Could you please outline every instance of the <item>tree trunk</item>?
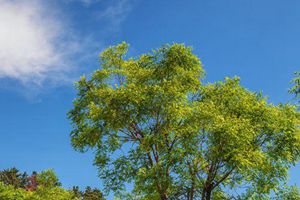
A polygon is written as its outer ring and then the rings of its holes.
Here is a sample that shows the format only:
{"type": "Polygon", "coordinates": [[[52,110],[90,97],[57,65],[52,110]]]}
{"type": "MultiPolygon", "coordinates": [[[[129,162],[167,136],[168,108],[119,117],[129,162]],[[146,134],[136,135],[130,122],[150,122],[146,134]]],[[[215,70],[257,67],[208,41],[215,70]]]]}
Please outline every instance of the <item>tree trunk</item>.
{"type": "Polygon", "coordinates": [[[193,200],[194,198],[194,188],[191,188],[191,190],[189,194],[188,200],[193,200]]]}
{"type": "Polygon", "coordinates": [[[167,194],[164,193],[159,196],[161,196],[161,200],[168,200],[168,198],[167,194]]]}
{"type": "Polygon", "coordinates": [[[211,198],[211,190],[208,190],[206,193],[206,199],[204,200],[210,200],[211,198]]]}
{"type": "Polygon", "coordinates": [[[212,190],[211,186],[207,186],[209,187],[205,187],[202,192],[202,195],[201,200],[211,200],[211,196],[212,190]]]}

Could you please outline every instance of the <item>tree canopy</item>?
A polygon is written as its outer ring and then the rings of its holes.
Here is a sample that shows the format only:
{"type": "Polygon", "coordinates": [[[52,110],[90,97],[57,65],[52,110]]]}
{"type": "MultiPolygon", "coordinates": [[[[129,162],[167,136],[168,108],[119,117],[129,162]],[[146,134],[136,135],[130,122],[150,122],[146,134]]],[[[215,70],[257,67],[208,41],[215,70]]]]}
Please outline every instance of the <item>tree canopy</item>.
{"type": "Polygon", "coordinates": [[[223,81],[207,84],[201,83],[204,73],[200,59],[192,53],[192,49],[182,44],[165,45],[158,49],[136,57],[127,58],[128,44],[124,43],[107,48],[100,55],[101,69],[95,71],[90,78],[83,76],[77,83],[78,96],[74,101],[74,106],[68,115],[72,122],[71,142],[74,148],[82,152],[92,149],[95,153],[95,164],[99,169],[99,176],[103,180],[106,191],[113,191],[122,195],[126,188],[126,183],[133,183],[134,187],[126,197],[134,199],[186,199],[190,200],[195,199],[269,199],[272,192],[276,193],[286,180],[289,167],[299,161],[300,149],[300,115],[295,106],[287,104],[274,105],[259,93],[251,92],[240,85],[239,78],[227,78],[223,81]]]}
{"type": "Polygon", "coordinates": [[[46,170],[39,173],[35,173],[31,176],[27,176],[26,172],[22,176],[18,176],[21,174],[16,168],[11,168],[13,169],[4,170],[0,172],[1,175],[4,175],[1,177],[7,177],[4,179],[0,178],[0,199],[11,200],[72,200],[70,199],[77,200],[73,196],[73,194],[69,191],[59,187],[60,185],[56,176],[52,170],[46,170]],[[9,174],[14,176],[5,176],[9,174]],[[22,182],[24,184],[15,184],[22,182]]]}
{"type": "Polygon", "coordinates": [[[28,176],[26,172],[22,173],[16,168],[13,168],[0,171],[0,199],[3,200],[104,200],[103,194],[99,189],[88,187],[84,191],[80,191],[79,188],[74,186],[71,190],[67,190],[61,187],[61,184],[58,179],[53,170],[46,170],[39,173],[33,172],[31,176],[28,176]]]}
{"type": "Polygon", "coordinates": [[[290,88],[290,93],[291,93],[295,94],[296,98],[299,98],[300,100],[299,96],[300,98],[300,72],[295,72],[294,75],[295,73],[295,77],[291,80],[293,81],[291,81],[293,85],[291,89],[290,88]]]}

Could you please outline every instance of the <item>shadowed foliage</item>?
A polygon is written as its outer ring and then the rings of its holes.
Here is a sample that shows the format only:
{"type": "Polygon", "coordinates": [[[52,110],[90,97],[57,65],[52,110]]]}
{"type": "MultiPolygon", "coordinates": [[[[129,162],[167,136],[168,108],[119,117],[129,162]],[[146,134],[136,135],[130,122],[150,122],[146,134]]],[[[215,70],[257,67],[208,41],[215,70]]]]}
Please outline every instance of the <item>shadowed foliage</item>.
{"type": "Polygon", "coordinates": [[[3,200],[104,200],[104,197],[99,189],[87,187],[85,191],[80,191],[78,187],[75,187],[71,190],[67,190],[61,187],[60,188],[61,184],[55,174],[52,170],[46,170],[39,173],[33,172],[31,176],[29,176],[25,173],[20,173],[16,168],[9,169],[0,171],[0,199],[3,200]]]}

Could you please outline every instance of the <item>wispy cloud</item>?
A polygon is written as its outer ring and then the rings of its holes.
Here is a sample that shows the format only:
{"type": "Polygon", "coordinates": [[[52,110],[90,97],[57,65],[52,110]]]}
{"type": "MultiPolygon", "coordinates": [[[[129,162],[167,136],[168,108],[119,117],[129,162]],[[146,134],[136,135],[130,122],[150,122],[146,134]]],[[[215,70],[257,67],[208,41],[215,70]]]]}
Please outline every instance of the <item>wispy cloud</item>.
{"type": "Polygon", "coordinates": [[[68,2],[79,2],[86,6],[89,6],[93,4],[98,3],[104,0],[65,0],[68,2]]]}
{"type": "MultiPolygon", "coordinates": [[[[75,29],[69,28],[76,22],[59,12],[57,6],[60,4],[47,4],[47,1],[39,0],[28,0],[24,1],[16,0],[0,0],[0,88],[9,88],[14,87],[11,81],[22,84],[25,88],[31,92],[36,93],[46,85],[48,88],[55,87],[64,83],[69,83],[79,76],[85,70],[75,67],[80,65],[93,56],[97,55],[96,51],[99,49],[101,44],[105,43],[104,39],[99,38],[97,31],[87,33],[90,35],[82,35],[83,32],[78,33],[75,29]],[[69,18],[67,22],[65,18],[69,18]]],[[[98,17],[95,22],[98,20],[105,22],[101,28],[105,33],[100,33],[104,38],[113,31],[120,28],[121,24],[129,13],[132,7],[132,0],[111,0],[107,1],[101,0],[64,0],[70,3],[77,1],[82,3],[87,9],[92,8],[93,12],[97,12],[98,17]]],[[[96,16],[92,15],[91,19],[96,16]]],[[[93,57],[92,60],[97,59],[93,57]]]]}
{"type": "Polygon", "coordinates": [[[63,25],[60,21],[46,11],[46,8],[38,1],[22,1],[0,0],[0,53],[0,78],[10,78],[18,80],[25,84],[29,83],[40,84],[47,79],[61,79],[70,69],[67,62],[66,56],[74,50],[75,43],[68,41],[63,42],[62,38],[66,34],[63,25]]]}
{"type": "Polygon", "coordinates": [[[111,2],[106,9],[99,11],[98,15],[98,19],[102,19],[107,20],[110,24],[111,29],[115,29],[117,30],[119,29],[121,24],[126,18],[132,9],[135,2],[135,0],[112,0],[111,2]]]}

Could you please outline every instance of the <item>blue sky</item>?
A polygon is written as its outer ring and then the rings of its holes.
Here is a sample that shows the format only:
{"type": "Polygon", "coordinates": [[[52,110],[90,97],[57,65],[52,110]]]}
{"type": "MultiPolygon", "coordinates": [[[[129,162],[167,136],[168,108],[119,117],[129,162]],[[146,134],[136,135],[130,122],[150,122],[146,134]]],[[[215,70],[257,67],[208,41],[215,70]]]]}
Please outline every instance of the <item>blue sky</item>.
{"type": "MultiPolygon", "coordinates": [[[[283,1],[279,0],[215,0],[211,1],[205,0],[154,0],[148,1],[132,0],[55,0],[50,2],[43,0],[0,0],[0,133],[0,169],[15,167],[28,172],[52,168],[56,171],[63,185],[68,188],[75,184],[84,187],[88,185],[97,187],[102,185],[97,176],[97,169],[92,166],[93,158],[92,153],[81,154],[72,149],[69,138],[70,124],[65,115],[71,109],[76,93],[72,84],[82,74],[89,74],[99,67],[97,54],[104,48],[126,40],[131,46],[129,54],[133,56],[158,47],[163,44],[177,42],[193,46],[195,52],[202,60],[206,73],[205,83],[221,80],[226,76],[240,76],[242,85],[253,91],[261,91],[274,103],[291,101],[292,97],[287,92],[293,72],[300,69],[299,53],[300,49],[300,1],[296,0],[283,1]]],[[[299,185],[300,165],[298,164],[291,172],[291,182],[299,185]]]]}

